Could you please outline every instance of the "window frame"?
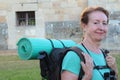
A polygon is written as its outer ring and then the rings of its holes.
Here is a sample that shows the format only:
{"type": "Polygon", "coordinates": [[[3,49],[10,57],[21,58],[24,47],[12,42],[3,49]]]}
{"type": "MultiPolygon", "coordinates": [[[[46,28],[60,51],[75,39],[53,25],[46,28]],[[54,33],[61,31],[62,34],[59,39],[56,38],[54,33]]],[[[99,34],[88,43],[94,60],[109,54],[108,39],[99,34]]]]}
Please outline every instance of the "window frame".
{"type": "Polygon", "coordinates": [[[19,26],[35,26],[36,25],[35,12],[36,11],[17,11],[16,14],[16,25],[19,26]]]}

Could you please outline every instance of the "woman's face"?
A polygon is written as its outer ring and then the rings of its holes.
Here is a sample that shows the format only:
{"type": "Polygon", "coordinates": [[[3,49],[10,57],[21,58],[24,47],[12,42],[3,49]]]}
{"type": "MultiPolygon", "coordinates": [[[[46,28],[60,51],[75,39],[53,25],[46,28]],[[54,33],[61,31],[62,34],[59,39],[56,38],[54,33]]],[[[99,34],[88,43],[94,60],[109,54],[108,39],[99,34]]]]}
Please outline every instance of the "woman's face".
{"type": "Polygon", "coordinates": [[[85,38],[89,38],[96,41],[100,41],[104,38],[105,38],[106,35],[108,30],[107,16],[102,12],[100,11],[95,11],[91,13],[87,16],[89,16],[88,20],[88,24],[84,24],[85,36],[85,38]]]}

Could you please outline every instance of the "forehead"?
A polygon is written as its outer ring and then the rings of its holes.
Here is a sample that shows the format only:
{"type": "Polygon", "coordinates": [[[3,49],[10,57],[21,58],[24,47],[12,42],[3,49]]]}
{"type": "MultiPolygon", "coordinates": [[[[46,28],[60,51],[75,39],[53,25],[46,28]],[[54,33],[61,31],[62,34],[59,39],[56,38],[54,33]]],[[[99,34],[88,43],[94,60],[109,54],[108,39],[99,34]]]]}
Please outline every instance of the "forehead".
{"type": "Polygon", "coordinates": [[[92,12],[88,15],[90,21],[91,20],[98,20],[107,21],[107,17],[103,12],[99,11],[96,11],[92,12]]]}

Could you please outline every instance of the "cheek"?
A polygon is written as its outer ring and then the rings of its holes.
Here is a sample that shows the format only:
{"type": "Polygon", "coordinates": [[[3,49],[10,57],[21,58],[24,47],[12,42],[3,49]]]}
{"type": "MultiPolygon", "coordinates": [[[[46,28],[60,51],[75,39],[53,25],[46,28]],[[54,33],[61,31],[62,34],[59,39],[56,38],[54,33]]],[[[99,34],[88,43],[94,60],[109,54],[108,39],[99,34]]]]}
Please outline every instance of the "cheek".
{"type": "Polygon", "coordinates": [[[109,32],[108,31],[108,27],[105,28],[105,33],[109,32]]]}
{"type": "Polygon", "coordinates": [[[95,32],[95,30],[90,28],[86,30],[86,34],[89,36],[93,35],[91,36],[93,36],[95,32]]]}
{"type": "Polygon", "coordinates": [[[95,27],[91,27],[89,28],[88,29],[89,33],[92,33],[96,31],[98,29],[95,27]]]}

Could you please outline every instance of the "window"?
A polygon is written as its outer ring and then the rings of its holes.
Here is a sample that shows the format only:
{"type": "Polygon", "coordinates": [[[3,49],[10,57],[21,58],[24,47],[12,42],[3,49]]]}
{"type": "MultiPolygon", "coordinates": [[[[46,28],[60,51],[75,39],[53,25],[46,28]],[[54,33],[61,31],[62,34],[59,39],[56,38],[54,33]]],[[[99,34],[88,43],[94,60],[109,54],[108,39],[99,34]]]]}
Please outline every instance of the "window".
{"type": "Polygon", "coordinates": [[[17,20],[17,26],[34,26],[35,24],[35,12],[33,11],[26,11],[22,12],[16,12],[17,20]]]}

